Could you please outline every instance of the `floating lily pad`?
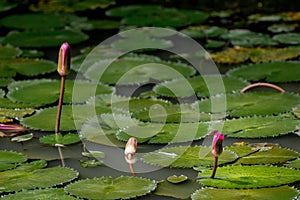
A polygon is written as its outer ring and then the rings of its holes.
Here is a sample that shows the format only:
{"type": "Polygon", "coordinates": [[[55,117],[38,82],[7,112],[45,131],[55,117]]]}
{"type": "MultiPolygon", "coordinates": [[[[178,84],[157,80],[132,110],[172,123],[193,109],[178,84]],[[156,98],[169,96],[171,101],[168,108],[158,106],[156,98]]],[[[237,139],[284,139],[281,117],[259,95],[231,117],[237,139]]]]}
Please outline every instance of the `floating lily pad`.
{"type": "MultiPolygon", "coordinates": [[[[112,110],[107,107],[102,107],[98,106],[96,107],[89,105],[78,105],[70,106],[72,105],[63,106],[62,111],[60,127],[60,131],[67,131],[76,130],[76,124],[79,127],[87,118],[92,117],[94,112],[97,114],[110,113],[112,110]],[[74,115],[74,110],[79,114],[74,115]]],[[[22,119],[21,122],[24,126],[30,127],[31,129],[49,131],[54,131],[56,122],[55,121],[57,113],[57,107],[52,107],[48,108],[42,109],[36,111],[36,113],[32,116],[22,119]]]]}
{"type": "Polygon", "coordinates": [[[12,151],[1,150],[0,153],[0,171],[2,171],[10,169],[15,168],[17,164],[22,163],[26,161],[27,161],[27,157],[24,155],[23,154],[12,151]]]}
{"type": "Polygon", "coordinates": [[[175,63],[163,61],[156,57],[145,57],[141,56],[139,57],[124,57],[114,61],[110,64],[111,61],[105,61],[107,60],[100,61],[91,66],[85,73],[84,75],[88,78],[92,80],[100,81],[104,83],[115,84],[132,84],[145,83],[152,79],[160,81],[167,80],[174,78],[186,77],[195,74],[195,70],[191,66],[181,63],[175,63]],[[98,73],[105,69],[105,71],[101,74],[98,73]]]}
{"type": "Polygon", "coordinates": [[[16,75],[16,74],[20,74],[26,76],[30,76],[41,75],[52,72],[56,70],[57,64],[51,61],[45,60],[32,59],[18,58],[19,59],[14,59],[0,60],[0,77],[12,77],[16,75]]]}
{"type": "Polygon", "coordinates": [[[71,194],[80,198],[93,199],[124,199],[133,198],[145,195],[153,191],[156,187],[156,182],[148,179],[137,177],[128,177],[122,176],[115,179],[111,177],[105,177],[81,180],[71,184],[66,187],[65,191],[71,194]]]}
{"type": "Polygon", "coordinates": [[[75,21],[80,19],[80,18],[74,15],[68,14],[50,14],[33,13],[29,14],[22,14],[10,15],[1,19],[0,22],[3,26],[16,29],[34,29],[38,30],[49,29],[62,28],[67,25],[70,24],[71,21],[75,21]]]}
{"type": "Polygon", "coordinates": [[[1,12],[5,11],[10,10],[18,6],[18,3],[5,0],[3,1],[1,1],[0,6],[0,12],[1,12]]]}
{"type": "MultiPolygon", "coordinates": [[[[286,92],[282,93],[272,92],[251,92],[245,93],[227,94],[226,97],[227,102],[227,106],[226,110],[228,115],[238,117],[244,116],[265,115],[276,115],[287,112],[292,111],[292,108],[299,104],[300,96],[295,94],[286,92]]],[[[225,112],[223,103],[224,99],[221,94],[210,99],[206,99],[198,102],[194,105],[199,105],[199,110],[203,112],[212,112],[211,105],[213,101],[214,108],[214,112],[225,112]]]]}
{"type": "Polygon", "coordinates": [[[270,188],[250,189],[225,189],[209,188],[205,188],[198,190],[194,193],[191,195],[192,200],[200,200],[217,199],[221,197],[225,200],[239,199],[256,200],[254,199],[267,200],[271,199],[274,200],[288,200],[293,199],[300,193],[296,189],[285,185],[286,186],[274,187],[270,188]]]}
{"type": "Polygon", "coordinates": [[[214,53],[211,54],[211,58],[216,62],[221,63],[225,63],[229,64],[234,63],[241,63],[246,61],[250,59],[253,62],[259,62],[278,61],[290,59],[298,57],[300,53],[299,54],[300,48],[298,47],[274,48],[263,48],[259,47],[255,48],[250,48],[237,47],[233,48],[228,48],[223,51],[214,53]]]}
{"type": "Polygon", "coordinates": [[[295,168],[300,169],[300,158],[297,159],[292,161],[287,164],[286,165],[286,166],[295,168]]]}
{"type": "Polygon", "coordinates": [[[4,46],[0,46],[0,59],[8,59],[15,58],[20,55],[21,55],[22,52],[23,51],[18,48],[10,46],[11,45],[8,45],[4,46]]]}
{"type": "Polygon", "coordinates": [[[300,105],[298,107],[297,105],[294,109],[293,107],[293,114],[298,118],[300,118],[300,105]]]}
{"type": "Polygon", "coordinates": [[[173,29],[161,28],[146,27],[143,27],[139,28],[130,28],[121,32],[120,32],[117,34],[124,38],[151,38],[156,39],[168,37],[172,36],[177,33],[173,29]]]}
{"type": "Polygon", "coordinates": [[[228,32],[228,31],[226,28],[214,26],[191,26],[186,29],[181,30],[181,33],[183,33],[193,38],[197,38],[198,39],[203,38],[205,39],[210,38],[214,38],[219,36],[228,32]]]}
{"type": "Polygon", "coordinates": [[[295,25],[291,24],[274,24],[270,26],[269,25],[268,30],[274,33],[289,32],[294,31],[297,25],[293,24],[295,25]]]}
{"type": "Polygon", "coordinates": [[[0,183],[1,187],[0,191],[3,192],[21,191],[22,190],[40,188],[45,188],[63,184],[64,183],[71,181],[77,177],[79,173],[74,170],[69,168],[61,167],[55,167],[40,169],[36,169],[33,167],[25,167],[21,166],[14,169],[0,172],[1,178],[0,183]]]}
{"type": "Polygon", "coordinates": [[[205,44],[205,48],[212,49],[222,48],[222,47],[226,46],[226,42],[225,41],[213,40],[207,40],[207,43],[205,44]]]}
{"type": "Polygon", "coordinates": [[[80,142],[80,138],[78,134],[69,133],[65,135],[59,134],[54,134],[46,135],[40,138],[40,142],[44,144],[56,145],[57,144],[68,145],[80,142]]]}
{"type": "MultiPolygon", "coordinates": [[[[175,147],[171,147],[158,150],[145,154],[142,159],[145,162],[150,164],[155,165],[166,167],[170,167],[191,168],[197,166],[212,166],[214,162],[214,157],[211,152],[211,148],[202,146],[179,146],[175,147]],[[201,153],[205,151],[207,153],[201,153]],[[202,154],[206,154],[203,157],[202,154]]],[[[230,162],[234,161],[237,157],[237,155],[231,151],[224,150],[222,155],[219,158],[219,164],[230,162]]]]}
{"type": "Polygon", "coordinates": [[[76,200],[77,198],[70,196],[65,193],[63,188],[46,188],[48,189],[43,189],[27,190],[23,190],[23,191],[12,194],[7,195],[0,197],[4,200],[11,200],[18,199],[27,200],[46,199],[46,198],[58,200],[76,200]]]}
{"type": "Polygon", "coordinates": [[[167,178],[167,181],[171,182],[169,183],[174,183],[175,184],[183,182],[187,180],[189,178],[187,176],[183,175],[178,176],[174,175],[170,176],[167,178]]]}
{"type": "Polygon", "coordinates": [[[193,192],[201,187],[201,185],[197,183],[197,182],[193,180],[187,179],[186,181],[174,184],[164,180],[158,183],[158,187],[157,188],[154,192],[154,194],[160,196],[173,197],[177,199],[189,199],[190,196],[193,192]]]}
{"type": "Polygon", "coordinates": [[[94,10],[98,8],[99,8],[103,9],[107,7],[115,4],[115,0],[97,0],[96,2],[93,0],[87,0],[83,1],[77,0],[72,0],[72,3],[64,1],[65,0],[49,0],[49,1],[41,3],[42,4],[31,4],[29,8],[33,11],[36,12],[54,13],[61,12],[72,13],[77,11],[94,10]]]}
{"type": "MultiPolygon", "coordinates": [[[[10,83],[14,81],[12,78],[0,78],[0,87],[4,87],[8,85],[10,83]]],[[[1,94],[0,97],[2,97],[1,94]]]]}
{"type": "Polygon", "coordinates": [[[240,90],[248,85],[248,83],[239,79],[232,78],[224,76],[213,76],[196,76],[191,78],[179,79],[174,80],[162,83],[157,85],[153,88],[154,92],[161,96],[174,97],[187,97],[195,95],[199,97],[212,96],[225,92],[229,93],[240,90]],[[218,88],[219,83],[220,84],[224,85],[224,89],[222,88],[218,88]]]}
{"type": "Polygon", "coordinates": [[[283,44],[297,45],[300,44],[299,39],[300,41],[300,34],[298,33],[282,33],[284,34],[280,34],[273,36],[273,39],[278,41],[283,44]]]}
{"type": "Polygon", "coordinates": [[[21,56],[25,58],[39,58],[43,56],[44,56],[45,53],[43,51],[35,50],[31,50],[25,49],[27,50],[22,50],[22,52],[21,56]]]}
{"type": "Polygon", "coordinates": [[[26,47],[51,47],[60,46],[63,42],[68,41],[69,44],[74,44],[79,43],[88,39],[88,35],[85,34],[79,31],[69,30],[52,30],[50,31],[43,31],[21,32],[12,32],[10,33],[4,38],[3,43],[6,44],[11,44],[15,46],[26,47]]]}
{"type": "Polygon", "coordinates": [[[104,163],[98,160],[93,159],[91,160],[79,160],[81,166],[85,168],[94,167],[95,167],[99,166],[103,164],[104,163]]]}
{"type": "Polygon", "coordinates": [[[127,141],[131,137],[135,137],[140,143],[148,141],[148,143],[171,143],[184,142],[196,140],[200,139],[205,137],[209,131],[209,126],[205,123],[180,123],[182,124],[174,123],[169,123],[165,124],[157,123],[147,123],[141,124],[132,126],[128,126],[128,127],[120,130],[117,134],[117,138],[123,141],[127,141]]]}
{"type": "MultiPolygon", "coordinates": [[[[54,103],[58,100],[60,92],[60,87],[61,83],[59,80],[43,79],[38,79],[40,80],[21,81],[13,83],[9,85],[9,91],[7,96],[14,102],[28,103],[33,104],[37,107],[42,105],[54,103]]],[[[73,98],[73,88],[75,81],[71,80],[67,80],[65,83],[64,102],[67,103],[78,103],[87,101],[88,99],[96,94],[105,94],[110,93],[114,90],[110,86],[84,81],[76,80],[76,93],[77,92],[81,94],[77,98],[73,98]],[[93,91],[86,89],[92,87],[97,87],[96,91],[93,91]]]]}
{"type": "Polygon", "coordinates": [[[111,29],[118,29],[120,27],[121,23],[119,21],[111,20],[106,20],[102,19],[104,20],[89,20],[88,22],[92,24],[93,29],[98,29],[102,30],[111,29]]]}
{"type": "Polygon", "coordinates": [[[32,115],[34,113],[35,109],[31,108],[22,108],[16,109],[0,108],[0,117],[6,118],[9,119],[18,119],[24,117],[28,115],[32,115]]]}
{"type": "Polygon", "coordinates": [[[300,171],[292,169],[280,167],[268,166],[262,166],[259,165],[255,166],[232,166],[220,167],[217,169],[216,176],[214,179],[209,178],[213,170],[206,170],[199,174],[199,182],[207,186],[214,186],[212,187],[231,189],[237,188],[242,189],[255,188],[272,187],[287,184],[293,183],[300,180],[300,171]]]}
{"type": "Polygon", "coordinates": [[[299,81],[300,79],[300,72],[299,68],[300,62],[292,61],[281,61],[283,62],[278,62],[258,63],[254,64],[246,65],[240,68],[236,68],[232,70],[231,70],[227,73],[228,75],[248,80],[249,81],[264,81],[264,80],[268,82],[282,82],[299,81]]]}
{"type": "Polygon", "coordinates": [[[33,137],[33,133],[28,133],[30,134],[27,134],[19,136],[14,137],[10,140],[13,142],[23,142],[31,140],[33,137]]]}
{"type": "MultiPolygon", "coordinates": [[[[233,164],[237,165],[241,164],[243,165],[266,164],[283,163],[289,160],[297,159],[296,158],[300,155],[296,152],[285,148],[282,148],[274,146],[275,147],[270,147],[265,149],[267,150],[256,151],[253,153],[246,156],[242,157],[233,164]]],[[[249,146],[250,151],[252,147],[249,146]]]]}
{"type": "Polygon", "coordinates": [[[174,27],[185,26],[191,24],[197,23],[199,24],[203,22],[210,16],[206,13],[194,10],[182,10],[174,8],[167,8],[156,5],[130,5],[128,6],[122,6],[108,10],[105,15],[116,17],[123,17],[122,23],[128,25],[141,26],[141,27],[145,26],[168,27],[174,27]]]}

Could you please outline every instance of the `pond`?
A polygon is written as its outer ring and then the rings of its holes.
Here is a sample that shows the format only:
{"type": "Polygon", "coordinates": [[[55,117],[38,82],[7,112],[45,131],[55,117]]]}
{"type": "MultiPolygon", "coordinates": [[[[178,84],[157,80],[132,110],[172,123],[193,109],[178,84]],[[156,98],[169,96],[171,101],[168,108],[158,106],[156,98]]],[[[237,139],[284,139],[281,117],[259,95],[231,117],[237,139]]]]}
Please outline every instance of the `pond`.
{"type": "Polygon", "coordinates": [[[0,27],[1,31],[0,60],[0,193],[2,199],[199,199],[300,199],[300,193],[300,92],[300,62],[299,3],[292,1],[235,1],[230,3],[221,1],[152,1],[142,6],[139,1],[115,1],[111,0],[91,1],[9,1],[0,2],[0,27]],[[61,117],[57,120],[60,104],[62,104],[61,117]],[[214,168],[217,172],[211,178],[214,168]]]}

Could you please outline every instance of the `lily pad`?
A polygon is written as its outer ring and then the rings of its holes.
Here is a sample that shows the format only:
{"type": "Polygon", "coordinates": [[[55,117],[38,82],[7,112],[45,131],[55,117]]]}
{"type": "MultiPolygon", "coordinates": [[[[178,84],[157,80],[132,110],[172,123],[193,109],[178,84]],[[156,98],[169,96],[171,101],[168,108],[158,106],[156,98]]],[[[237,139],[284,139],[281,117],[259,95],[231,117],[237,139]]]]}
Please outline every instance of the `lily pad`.
{"type": "Polygon", "coordinates": [[[182,124],[174,123],[169,123],[165,124],[157,123],[147,123],[141,124],[142,123],[122,129],[117,133],[116,137],[122,141],[127,141],[131,137],[137,138],[138,142],[158,143],[164,144],[165,143],[171,143],[184,142],[196,140],[200,139],[205,137],[209,131],[209,125],[205,123],[180,123],[182,124]]]}
{"type": "Polygon", "coordinates": [[[296,117],[300,119],[300,105],[297,106],[293,108],[293,113],[296,117]]]}
{"type": "Polygon", "coordinates": [[[264,81],[264,80],[268,82],[282,82],[299,81],[300,79],[300,73],[299,66],[300,62],[294,61],[285,61],[279,62],[280,61],[276,62],[258,63],[243,66],[240,68],[236,68],[232,70],[230,70],[227,74],[230,76],[232,76],[244,79],[250,81],[264,81]]]}
{"type": "Polygon", "coordinates": [[[25,49],[27,50],[22,50],[22,52],[21,56],[25,58],[39,58],[43,56],[44,56],[45,53],[43,51],[35,50],[25,49]]]}
{"type": "Polygon", "coordinates": [[[172,97],[188,97],[193,95],[197,95],[199,97],[213,96],[224,92],[229,93],[240,90],[248,85],[248,83],[239,79],[232,78],[224,76],[219,76],[211,75],[209,76],[195,76],[191,78],[179,79],[174,80],[162,83],[157,85],[153,88],[154,92],[161,96],[172,97]],[[224,84],[224,88],[216,88],[220,83],[224,84]]]}
{"type": "Polygon", "coordinates": [[[297,45],[300,44],[299,39],[300,41],[300,34],[298,33],[282,33],[284,34],[280,34],[273,36],[273,39],[278,41],[283,44],[297,45]]]}
{"type": "Polygon", "coordinates": [[[199,182],[207,186],[214,186],[212,187],[231,189],[237,188],[242,189],[254,188],[273,187],[293,183],[300,180],[300,171],[292,169],[282,167],[266,166],[257,165],[255,166],[233,166],[219,167],[216,173],[216,178],[213,179],[209,178],[212,172],[210,169],[206,170],[199,174],[199,182]]]}
{"type": "Polygon", "coordinates": [[[128,6],[122,6],[110,9],[111,10],[106,11],[106,15],[116,17],[123,17],[122,23],[128,25],[141,26],[141,27],[145,26],[168,27],[174,27],[185,26],[191,24],[197,23],[199,24],[203,22],[208,18],[208,14],[200,11],[192,10],[187,10],[172,8],[168,8],[162,7],[158,5],[130,5],[128,6]]]}
{"type": "Polygon", "coordinates": [[[8,45],[4,46],[0,46],[0,59],[10,59],[15,58],[20,55],[21,55],[22,52],[23,51],[18,48],[8,45]]]}
{"type": "MultiPolygon", "coordinates": [[[[32,115],[35,111],[35,109],[31,108],[17,108],[19,109],[15,108],[11,109],[7,108],[0,108],[0,118],[3,117],[1,118],[10,119],[19,119],[26,116],[32,115]]],[[[1,105],[1,100],[0,103],[1,105]]]]}
{"type": "Polygon", "coordinates": [[[174,175],[170,176],[167,178],[167,181],[171,182],[169,183],[174,183],[175,184],[183,182],[187,180],[189,178],[187,176],[183,175],[178,176],[174,175]]]}
{"type": "Polygon", "coordinates": [[[297,159],[292,161],[286,164],[287,167],[291,167],[295,168],[300,169],[300,158],[297,159]]]}
{"type": "Polygon", "coordinates": [[[92,24],[93,29],[107,30],[108,29],[117,29],[119,28],[121,23],[119,21],[111,20],[107,20],[101,19],[103,20],[89,20],[88,22],[92,24]]]}
{"type": "MultiPolygon", "coordinates": [[[[200,166],[212,166],[214,162],[214,157],[211,151],[211,147],[199,146],[177,146],[175,147],[171,147],[158,150],[145,154],[142,159],[145,162],[150,164],[155,165],[166,167],[189,168],[200,166]],[[201,155],[206,154],[207,155],[201,155]]],[[[225,163],[234,161],[237,157],[237,155],[231,151],[224,150],[222,155],[219,158],[219,164],[223,164],[225,163]]]]}
{"type": "Polygon", "coordinates": [[[2,186],[0,190],[2,192],[8,192],[26,190],[26,189],[45,188],[60,185],[64,183],[69,182],[78,177],[78,173],[74,170],[69,168],[61,167],[55,167],[40,169],[36,169],[28,167],[23,167],[21,166],[14,169],[0,172],[1,177],[0,184],[2,186]]]}
{"type": "Polygon", "coordinates": [[[18,165],[16,164],[22,163],[26,161],[27,161],[27,157],[24,155],[23,154],[12,151],[1,150],[0,153],[0,171],[2,171],[14,168],[18,165]]]}
{"type": "Polygon", "coordinates": [[[10,140],[13,142],[23,142],[31,140],[33,137],[33,133],[28,133],[30,134],[27,134],[19,136],[14,137],[10,140]]]}
{"type": "Polygon", "coordinates": [[[53,72],[56,70],[57,64],[51,61],[46,60],[32,59],[19,58],[15,59],[12,59],[0,60],[0,77],[13,77],[17,75],[15,74],[20,74],[25,76],[29,76],[42,75],[48,73],[53,72]]]}
{"type": "Polygon", "coordinates": [[[66,26],[72,22],[70,21],[75,21],[80,19],[80,18],[74,15],[68,14],[55,14],[35,13],[32,13],[28,14],[22,14],[10,15],[1,19],[0,22],[3,26],[16,29],[34,29],[38,30],[49,29],[64,28],[62,27],[66,26]]]}
{"type": "Polygon", "coordinates": [[[98,160],[93,159],[91,160],[79,160],[81,166],[85,168],[94,167],[95,167],[99,166],[103,164],[104,163],[98,160]]]}
{"type": "Polygon", "coordinates": [[[48,189],[43,189],[27,190],[23,190],[23,191],[12,194],[7,195],[0,197],[4,200],[12,200],[17,199],[28,200],[45,199],[50,198],[48,199],[63,200],[76,200],[77,198],[70,196],[65,193],[63,188],[46,188],[48,189]]]}
{"type": "Polygon", "coordinates": [[[201,185],[197,183],[197,182],[193,180],[187,179],[186,181],[174,184],[169,182],[165,180],[159,182],[158,185],[157,189],[154,192],[154,194],[160,196],[173,197],[177,199],[189,199],[190,196],[193,192],[201,187],[201,185]]]}
{"type": "Polygon", "coordinates": [[[148,179],[137,177],[130,177],[122,176],[115,179],[111,177],[105,177],[81,180],[74,183],[68,185],[65,189],[65,191],[71,194],[80,198],[93,199],[124,199],[133,198],[145,195],[153,191],[156,187],[156,182],[148,179]]]}
{"type": "Polygon", "coordinates": [[[291,24],[274,24],[268,27],[269,32],[270,30],[273,34],[274,33],[289,32],[294,31],[297,26],[298,25],[293,24],[295,25],[291,24]]]}
{"type": "Polygon", "coordinates": [[[104,83],[125,85],[123,84],[130,84],[147,83],[152,79],[160,81],[169,80],[173,78],[177,78],[190,76],[195,74],[196,71],[190,66],[182,63],[175,63],[163,61],[156,57],[145,57],[142,56],[138,57],[124,57],[114,61],[115,62],[107,61],[108,60],[99,61],[90,67],[84,74],[88,78],[92,80],[99,81],[99,80],[104,83]],[[98,73],[105,69],[105,71],[101,74],[98,73]]]}
{"type": "Polygon", "coordinates": [[[80,138],[78,134],[69,133],[64,135],[60,134],[54,134],[46,135],[40,138],[40,142],[44,144],[56,145],[57,144],[68,145],[80,142],[80,138]]]}
{"type": "Polygon", "coordinates": [[[19,32],[12,32],[10,33],[4,38],[3,43],[6,44],[11,44],[15,46],[26,47],[51,47],[60,46],[63,42],[68,41],[69,44],[74,44],[82,42],[88,39],[88,35],[85,34],[79,31],[69,30],[53,30],[49,31],[45,30],[46,31],[41,31],[19,32]]]}
{"type": "MultiPolygon", "coordinates": [[[[15,82],[9,85],[9,91],[7,96],[14,102],[28,103],[33,104],[37,107],[43,105],[54,103],[58,100],[60,92],[60,87],[61,83],[59,80],[43,79],[35,80],[30,80],[15,82]]],[[[73,98],[73,88],[75,81],[71,80],[67,80],[65,83],[64,102],[67,103],[78,103],[87,101],[88,99],[96,94],[105,94],[110,93],[113,91],[112,87],[105,85],[86,81],[82,81],[76,80],[76,86],[76,90],[81,94],[77,98],[73,98]],[[92,91],[85,88],[93,87],[95,86],[97,87],[96,91],[92,91]]]]}
{"type": "MultiPolygon", "coordinates": [[[[260,115],[264,116],[267,115],[276,115],[287,112],[292,111],[292,108],[299,104],[300,96],[295,94],[286,92],[282,93],[264,92],[253,92],[251,93],[244,93],[228,94],[226,95],[227,105],[226,111],[229,116],[239,117],[244,116],[251,116],[260,115]]],[[[211,103],[214,102],[214,112],[225,112],[223,102],[224,98],[221,94],[217,96],[211,97],[211,99],[207,99],[197,102],[194,106],[199,105],[199,110],[203,112],[211,112],[211,103]]]]}
{"type": "MultiPolygon", "coordinates": [[[[14,81],[12,78],[0,78],[0,87],[5,87],[10,83],[14,81]]],[[[0,97],[2,97],[1,94],[0,97]]],[[[1,91],[3,91],[2,89],[1,91]]]]}
{"type": "Polygon", "coordinates": [[[286,185],[285,186],[275,187],[270,188],[250,189],[225,189],[209,188],[205,188],[198,190],[194,193],[191,195],[192,200],[200,200],[217,199],[220,197],[225,200],[239,199],[250,200],[254,200],[258,199],[263,200],[270,200],[268,199],[277,200],[287,200],[294,199],[299,193],[300,192],[295,189],[286,185]]]}
{"type": "MultiPolygon", "coordinates": [[[[60,131],[67,131],[76,130],[76,125],[79,126],[88,118],[93,116],[96,108],[96,113],[98,114],[111,112],[110,108],[104,107],[96,107],[89,105],[75,105],[73,106],[69,105],[65,105],[67,106],[63,106],[62,110],[60,131]],[[76,113],[80,113],[80,115],[73,115],[74,109],[76,110],[76,113]]],[[[57,111],[57,107],[51,107],[49,108],[41,109],[36,111],[36,113],[32,116],[22,119],[21,122],[24,126],[30,127],[31,129],[49,131],[54,131],[55,129],[57,111]]]]}
{"type": "Polygon", "coordinates": [[[9,2],[11,1],[3,0],[5,1],[1,1],[0,6],[0,12],[7,11],[12,9],[18,6],[18,3],[14,2],[9,2]]]}
{"type": "Polygon", "coordinates": [[[226,28],[214,26],[191,26],[186,29],[181,30],[181,33],[185,34],[193,38],[201,39],[202,38],[206,39],[209,38],[213,38],[218,37],[223,34],[227,33],[228,31],[226,28]]]}

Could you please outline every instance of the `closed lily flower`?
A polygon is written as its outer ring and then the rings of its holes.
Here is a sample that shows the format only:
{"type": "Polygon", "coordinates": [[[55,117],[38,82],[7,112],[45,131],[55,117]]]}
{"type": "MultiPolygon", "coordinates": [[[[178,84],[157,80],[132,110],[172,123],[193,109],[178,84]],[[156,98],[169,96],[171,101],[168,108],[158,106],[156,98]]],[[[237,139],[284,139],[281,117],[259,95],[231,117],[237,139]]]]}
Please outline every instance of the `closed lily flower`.
{"type": "Polygon", "coordinates": [[[218,157],[222,154],[223,150],[223,145],[224,135],[219,132],[219,131],[216,130],[212,132],[211,135],[215,135],[214,136],[212,144],[212,153],[214,156],[215,157],[214,162],[214,167],[212,173],[211,178],[214,178],[215,176],[216,171],[218,166],[218,157]]]}
{"type": "Polygon", "coordinates": [[[133,165],[137,160],[136,156],[134,159],[133,155],[136,153],[137,147],[137,143],[138,145],[137,139],[133,137],[130,137],[125,146],[125,152],[124,150],[125,158],[126,162],[130,165],[129,166],[131,172],[134,177],[135,175],[135,171],[134,173],[133,165]]]}
{"type": "Polygon", "coordinates": [[[18,124],[0,124],[0,131],[7,132],[15,132],[24,131],[28,129],[18,124]]]}
{"type": "Polygon", "coordinates": [[[58,66],[57,70],[60,75],[62,76],[66,76],[70,72],[71,58],[71,49],[69,44],[67,43],[63,43],[60,48],[58,58],[58,66]]]}

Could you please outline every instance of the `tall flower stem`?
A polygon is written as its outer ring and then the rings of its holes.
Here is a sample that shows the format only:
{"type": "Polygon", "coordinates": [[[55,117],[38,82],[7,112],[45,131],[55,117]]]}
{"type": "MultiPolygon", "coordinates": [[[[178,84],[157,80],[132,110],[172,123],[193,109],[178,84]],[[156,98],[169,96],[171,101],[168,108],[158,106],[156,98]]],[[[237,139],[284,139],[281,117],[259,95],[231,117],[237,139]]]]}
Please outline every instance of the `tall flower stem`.
{"type": "Polygon", "coordinates": [[[214,161],[214,165],[213,170],[211,176],[211,178],[214,178],[215,176],[218,165],[218,157],[215,157],[214,161]]]}
{"type": "Polygon", "coordinates": [[[60,125],[61,113],[63,101],[64,94],[65,84],[65,76],[61,76],[61,82],[60,93],[58,105],[58,109],[56,119],[55,133],[57,134],[59,133],[60,125]]]}

